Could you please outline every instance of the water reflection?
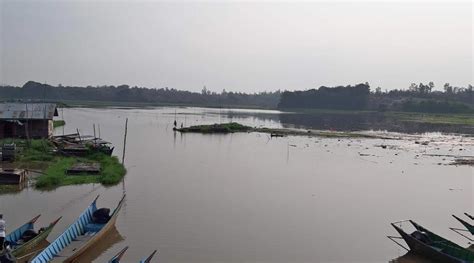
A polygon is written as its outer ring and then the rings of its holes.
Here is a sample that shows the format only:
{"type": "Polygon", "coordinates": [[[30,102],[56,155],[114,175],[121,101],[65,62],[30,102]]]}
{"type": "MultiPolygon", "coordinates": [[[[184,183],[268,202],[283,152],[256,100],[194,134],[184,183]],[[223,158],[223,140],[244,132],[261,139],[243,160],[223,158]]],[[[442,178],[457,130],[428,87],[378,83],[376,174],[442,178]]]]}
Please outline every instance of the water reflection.
{"type": "MultiPolygon", "coordinates": [[[[160,261],[171,263],[248,262],[300,263],[307,262],[387,262],[404,252],[384,236],[394,232],[389,222],[402,218],[414,218],[440,231],[442,235],[460,244],[459,237],[446,228],[454,223],[449,215],[472,210],[472,168],[464,166],[438,165],[449,163],[450,158],[423,155],[427,153],[472,155],[472,138],[441,135],[427,145],[417,144],[412,140],[354,139],[311,138],[292,136],[270,140],[268,134],[250,133],[239,133],[228,135],[175,134],[171,128],[175,117],[173,108],[151,109],[65,109],[66,133],[74,132],[78,127],[83,133],[92,134],[92,123],[100,124],[102,136],[118,147],[114,154],[121,156],[123,143],[125,118],[129,118],[126,167],[128,171],[125,179],[127,199],[115,225],[126,240],[105,246],[83,262],[106,262],[126,245],[130,245],[123,262],[134,262],[156,249],[160,252],[160,261]],[[452,152],[453,145],[461,144],[465,150],[452,152]],[[382,149],[381,144],[390,145],[382,149]]],[[[99,193],[103,207],[113,207],[124,192],[124,185],[105,187],[98,185],[73,185],[59,188],[46,192],[30,188],[17,194],[0,195],[0,210],[5,216],[9,225],[18,225],[35,214],[44,214],[41,224],[47,223],[59,216],[64,216],[50,236],[51,241],[68,227],[99,193]]],[[[277,112],[260,111],[252,113],[239,111],[232,113],[210,109],[180,108],[177,113],[178,123],[196,124],[235,121],[251,126],[281,127],[299,124],[298,120],[277,112]]]]}
{"type": "Polygon", "coordinates": [[[105,235],[105,236],[100,239],[98,243],[94,244],[94,246],[85,253],[78,258],[77,258],[76,262],[92,262],[103,254],[111,248],[116,244],[124,240],[125,239],[121,235],[117,230],[115,226],[105,235]]]}
{"type": "Polygon", "coordinates": [[[436,262],[431,260],[415,254],[411,252],[408,252],[408,253],[402,256],[397,258],[390,261],[388,262],[391,263],[436,263],[436,262]]]}
{"type": "Polygon", "coordinates": [[[392,116],[379,112],[361,112],[351,114],[339,113],[330,113],[330,112],[306,114],[302,113],[272,113],[258,112],[254,113],[229,111],[225,113],[229,119],[243,118],[258,119],[258,121],[266,123],[279,123],[286,128],[295,128],[325,130],[348,131],[377,130],[404,133],[423,133],[434,132],[451,133],[474,134],[474,130],[472,126],[466,125],[436,123],[424,123],[409,121],[403,121],[392,116]]]}

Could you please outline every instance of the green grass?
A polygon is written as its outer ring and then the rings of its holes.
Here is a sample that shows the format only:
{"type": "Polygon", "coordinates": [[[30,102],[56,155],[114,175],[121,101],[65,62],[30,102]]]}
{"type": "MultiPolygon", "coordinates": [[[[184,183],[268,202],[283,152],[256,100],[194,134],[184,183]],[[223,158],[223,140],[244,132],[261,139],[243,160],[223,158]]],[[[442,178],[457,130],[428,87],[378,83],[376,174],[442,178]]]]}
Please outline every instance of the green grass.
{"type": "Polygon", "coordinates": [[[65,125],[65,121],[63,120],[53,120],[53,127],[56,128],[60,127],[65,125]]]}
{"type": "MultiPolygon", "coordinates": [[[[28,143],[24,140],[13,140],[17,145],[19,152],[13,165],[18,168],[23,168],[40,167],[43,172],[36,180],[35,186],[40,189],[47,189],[65,185],[94,183],[100,183],[106,185],[111,185],[119,183],[126,173],[126,169],[124,167],[115,156],[109,156],[102,153],[92,153],[85,157],[66,157],[58,155],[54,153],[52,143],[47,140],[40,139],[38,140],[32,140],[28,143]],[[78,175],[70,176],[66,175],[66,170],[77,162],[99,162],[101,165],[101,172],[97,175],[78,175]]],[[[0,143],[9,143],[14,142],[11,140],[0,140],[0,143]]],[[[0,187],[0,192],[3,190],[0,187]]]]}
{"type": "Polygon", "coordinates": [[[113,156],[111,157],[101,153],[96,153],[84,158],[60,157],[45,170],[45,174],[39,177],[36,182],[36,187],[42,189],[54,188],[59,186],[79,184],[100,183],[104,185],[113,185],[119,183],[127,171],[120,163],[117,157],[113,156]],[[99,162],[101,165],[101,172],[97,175],[67,175],[66,172],[68,168],[78,162],[99,162]]]}
{"type": "Polygon", "coordinates": [[[405,121],[421,123],[443,124],[462,125],[474,125],[474,114],[443,114],[421,113],[397,112],[387,112],[386,116],[394,118],[398,120],[405,121]]]}
{"type": "Polygon", "coordinates": [[[238,123],[232,122],[234,123],[215,124],[209,125],[199,125],[176,129],[177,131],[182,132],[203,133],[201,134],[222,133],[245,132],[257,132],[271,134],[277,134],[285,136],[313,136],[333,138],[386,138],[379,135],[372,135],[360,133],[350,132],[341,132],[323,131],[305,130],[297,129],[275,128],[255,128],[247,126],[238,123]]]}
{"type": "Polygon", "coordinates": [[[181,132],[207,133],[223,133],[244,132],[251,131],[253,127],[246,126],[238,123],[232,122],[230,123],[205,125],[201,125],[193,126],[183,128],[175,129],[181,132]]]}

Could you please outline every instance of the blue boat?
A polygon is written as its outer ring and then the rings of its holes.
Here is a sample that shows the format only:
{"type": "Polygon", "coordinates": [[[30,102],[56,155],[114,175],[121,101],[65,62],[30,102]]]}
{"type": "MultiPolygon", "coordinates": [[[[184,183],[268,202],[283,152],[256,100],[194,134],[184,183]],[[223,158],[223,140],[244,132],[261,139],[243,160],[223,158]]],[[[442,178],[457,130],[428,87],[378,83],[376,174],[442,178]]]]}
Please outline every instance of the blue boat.
{"type": "Polygon", "coordinates": [[[72,224],[54,241],[40,253],[32,259],[31,263],[62,262],[72,262],[90,248],[104,236],[108,231],[114,227],[116,219],[125,199],[125,195],[124,195],[106,223],[101,224],[93,222],[93,214],[98,210],[96,203],[99,195],[79,217],[76,221],[72,224]]]}
{"type": "MultiPolygon", "coordinates": [[[[123,255],[124,255],[128,248],[128,246],[123,249],[116,255],[110,260],[109,261],[108,263],[120,263],[120,261],[123,255]]],[[[140,263],[150,263],[152,258],[153,258],[157,251],[153,251],[151,255],[141,260],[140,259],[140,263]]]]}
{"type": "Polygon", "coordinates": [[[150,263],[152,258],[153,258],[157,251],[155,251],[157,250],[153,251],[151,255],[146,258],[141,260],[140,263],[150,263]]]}
{"type": "Polygon", "coordinates": [[[48,226],[40,229],[37,234],[34,230],[35,228],[35,223],[41,215],[38,215],[29,221],[13,231],[6,236],[5,240],[9,245],[11,249],[11,254],[16,257],[22,256],[27,252],[39,245],[43,241],[47,238],[55,226],[61,218],[61,217],[54,221],[48,226]]]}
{"type": "Polygon", "coordinates": [[[110,260],[109,259],[109,263],[119,263],[121,259],[127,250],[128,248],[128,246],[123,249],[116,255],[110,260]]]}

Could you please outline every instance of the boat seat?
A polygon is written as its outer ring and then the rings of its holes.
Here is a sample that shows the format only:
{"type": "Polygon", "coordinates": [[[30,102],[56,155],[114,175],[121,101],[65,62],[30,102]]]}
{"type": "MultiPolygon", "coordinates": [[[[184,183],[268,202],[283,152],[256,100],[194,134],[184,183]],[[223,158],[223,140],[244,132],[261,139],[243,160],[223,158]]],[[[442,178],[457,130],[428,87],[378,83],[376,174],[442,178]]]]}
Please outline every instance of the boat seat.
{"type": "Polygon", "coordinates": [[[105,225],[105,224],[90,223],[88,224],[84,227],[84,229],[86,233],[89,232],[95,233],[100,231],[105,225]]]}

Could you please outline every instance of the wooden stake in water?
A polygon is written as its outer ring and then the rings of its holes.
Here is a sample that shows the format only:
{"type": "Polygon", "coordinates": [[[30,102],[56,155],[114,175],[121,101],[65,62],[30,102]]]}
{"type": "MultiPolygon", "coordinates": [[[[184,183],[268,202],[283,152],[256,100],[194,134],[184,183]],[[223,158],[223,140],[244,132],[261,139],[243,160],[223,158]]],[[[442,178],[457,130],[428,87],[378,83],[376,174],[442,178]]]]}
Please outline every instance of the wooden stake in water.
{"type": "Polygon", "coordinates": [[[79,141],[82,142],[81,136],[80,135],[79,130],[77,127],[76,129],[79,139],[79,141]]]}
{"type": "Polygon", "coordinates": [[[125,156],[126,144],[127,135],[128,123],[128,118],[126,118],[125,128],[124,139],[123,149],[122,162],[122,166],[124,163],[125,156]]]}
{"type": "Polygon", "coordinates": [[[94,141],[94,146],[96,145],[97,139],[96,141],[97,136],[96,138],[96,132],[95,125],[93,122],[93,127],[94,141]]]}

